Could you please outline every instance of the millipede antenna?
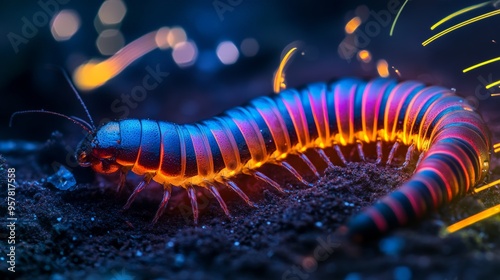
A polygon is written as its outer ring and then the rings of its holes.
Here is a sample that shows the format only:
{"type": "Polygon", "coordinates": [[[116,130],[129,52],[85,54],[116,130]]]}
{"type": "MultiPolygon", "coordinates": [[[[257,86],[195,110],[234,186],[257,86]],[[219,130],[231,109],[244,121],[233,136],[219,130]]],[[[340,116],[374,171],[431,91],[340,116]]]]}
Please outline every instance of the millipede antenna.
{"type": "MultiPolygon", "coordinates": [[[[89,127],[95,132],[96,128],[92,118],[86,106],[76,88],[73,83],[69,77],[68,73],[62,67],[54,65],[49,65],[49,67],[55,68],[60,70],[73,91],[76,97],[79,101],[85,111],[87,116],[90,121],[90,123],[89,127]]],[[[78,120],[82,121],[79,117],[78,120]]],[[[87,122],[82,122],[85,123],[87,122]]]]}
{"type": "Polygon", "coordinates": [[[12,114],[9,121],[9,127],[13,126],[12,125],[12,122],[15,116],[20,114],[35,113],[43,113],[55,115],[65,118],[80,126],[86,131],[91,134],[94,130],[94,128],[89,125],[89,124],[85,122],[63,114],[51,111],[47,111],[42,109],[43,110],[33,110],[19,111],[12,114]]]}

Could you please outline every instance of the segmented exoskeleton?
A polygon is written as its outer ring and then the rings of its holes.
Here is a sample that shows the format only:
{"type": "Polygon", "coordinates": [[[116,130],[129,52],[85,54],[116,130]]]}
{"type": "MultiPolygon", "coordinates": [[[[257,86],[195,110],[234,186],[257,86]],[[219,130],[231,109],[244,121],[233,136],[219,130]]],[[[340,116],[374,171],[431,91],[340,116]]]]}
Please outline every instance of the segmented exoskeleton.
{"type": "Polygon", "coordinates": [[[360,160],[366,161],[363,144],[374,143],[376,147],[376,164],[383,161],[382,145],[391,143],[392,147],[387,156],[387,163],[391,162],[399,145],[409,146],[403,167],[408,164],[414,151],[421,153],[413,176],[398,189],[350,220],[347,226],[349,235],[356,240],[379,234],[417,218],[447,202],[466,193],[483,180],[489,167],[490,140],[487,129],[479,114],[463,99],[450,90],[440,87],[425,87],[422,83],[411,81],[401,82],[380,78],[367,82],[351,78],[328,83],[315,83],[300,89],[287,89],[275,95],[256,98],[244,106],[231,109],[221,115],[196,123],[180,125],[162,121],[131,119],[108,122],[98,129],[83,120],[48,111],[26,111],[15,113],[40,112],[55,114],[69,119],[89,132],[79,145],[76,154],[80,166],[90,166],[98,173],[122,172],[120,187],[125,183],[125,174],[129,171],[144,176],[144,180],[137,186],[123,208],[127,208],[152,179],[164,186],[164,195],[153,221],[157,221],[166,208],[173,186],[185,188],[191,201],[195,223],[199,219],[195,186],[203,187],[213,194],[226,214],[230,214],[216,187],[222,184],[233,190],[250,205],[254,205],[247,196],[231,179],[241,173],[251,175],[282,192],[282,186],[258,170],[261,165],[268,163],[280,165],[306,185],[311,185],[286,161],[289,154],[298,155],[318,177],[317,169],[304,153],[313,148],[330,167],[334,165],[323,149],[333,147],[341,163],[347,163],[340,146],[356,145],[360,160]]]}
{"type": "Polygon", "coordinates": [[[335,82],[311,84],[299,90],[287,89],[276,95],[256,98],[247,105],[229,110],[219,116],[199,122],[181,125],[160,121],[130,119],[108,122],[85,139],[78,148],[77,157],[81,166],[90,166],[99,173],[109,173],[129,170],[146,178],[138,185],[126,204],[127,209],[135,197],[152,179],[164,186],[164,195],[154,221],[163,213],[171,193],[171,186],[186,188],[191,201],[196,222],[198,215],[194,185],[207,188],[216,198],[227,215],[228,210],[216,187],[218,183],[224,184],[239,194],[248,204],[253,205],[247,196],[230,178],[241,173],[252,175],[282,192],[280,185],[257,170],[262,164],[271,163],[283,166],[302,182],[308,184],[299,173],[285,161],[290,154],[298,155],[317,174],[316,166],[303,154],[307,149],[314,149],[329,166],[333,165],[323,148],[333,147],[342,162],[346,162],[339,146],[357,145],[360,160],[364,160],[363,143],[377,143],[377,164],[383,160],[382,145],[387,143],[394,144],[387,158],[389,163],[400,144],[409,146],[404,165],[407,165],[413,151],[421,152],[414,175],[397,190],[351,220],[348,224],[350,235],[361,237],[384,232],[393,227],[404,224],[453,199],[466,193],[484,177],[488,168],[490,145],[487,129],[481,118],[469,104],[450,90],[440,87],[426,87],[421,83],[410,81],[398,83],[394,80],[378,78],[368,82],[347,78],[335,82]]]}

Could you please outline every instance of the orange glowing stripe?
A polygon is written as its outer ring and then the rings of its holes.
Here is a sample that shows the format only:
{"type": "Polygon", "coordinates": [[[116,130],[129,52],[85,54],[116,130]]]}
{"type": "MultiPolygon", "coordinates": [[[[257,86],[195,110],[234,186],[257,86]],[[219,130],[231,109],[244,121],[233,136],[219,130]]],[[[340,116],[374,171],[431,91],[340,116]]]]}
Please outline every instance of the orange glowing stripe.
{"type": "MultiPolygon", "coordinates": [[[[362,99],[361,111],[362,125],[362,133],[365,140],[367,142],[371,141],[371,140],[368,136],[367,122],[366,109],[366,104],[368,96],[368,94],[363,94],[362,99]]],[[[364,90],[367,92],[369,92],[368,88],[364,90]]]]}
{"type": "Polygon", "coordinates": [[[293,47],[288,51],[287,52],[281,61],[279,66],[275,74],[273,81],[273,89],[275,93],[279,93],[282,90],[286,88],[285,77],[285,72],[284,74],[285,67],[294,53],[297,49],[297,47],[293,47]]]}
{"type": "Polygon", "coordinates": [[[447,34],[460,28],[475,22],[500,14],[500,9],[498,9],[478,16],[462,22],[442,31],[423,42],[422,45],[425,46],[437,39],[447,34]]]}
{"type": "MultiPolygon", "coordinates": [[[[342,130],[341,120],[341,116],[339,115],[340,107],[340,102],[338,102],[338,99],[340,95],[335,92],[334,95],[334,103],[336,119],[338,135],[339,135],[339,140],[341,144],[342,145],[346,145],[347,143],[344,137],[344,134],[342,130]]],[[[335,91],[337,90],[336,88],[335,91]]]]}
{"type": "Polygon", "coordinates": [[[389,134],[389,114],[391,110],[390,110],[392,103],[393,100],[395,96],[395,93],[399,90],[396,90],[402,86],[399,83],[391,92],[388,98],[387,99],[386,108],[384,114],[384,140],[387,141],[391,141],[390,137],[394,137],[394,135],[392,135],[392,129],[390,130],[391,134],[390,136],[389,134]]]}
{"type": "Polygon", "coordinates": [[[356,30],[361,24],[362,23],[361,18],[357,17],[354,17],[347,23],[345,27],[345,31],[347,34],[351,34],[355,32],[356,30]]]}
{"type": "Polygon", "coordinates": [[[144,35],[133,41],[121,49],[115,54],[107,59],[99,62],[95,60],[91,60],[77,67],[73,74],[74,81],[78,88],[85,90],[90,90],[101,86],[109,80],[117,75],[133,62],[149,52],[157,48],[156,38],[157,30],[144,35]]]}
{"type": "Polygon", "coordinates": [[[490,217],[500,212],[500,204],[498,204],[479,213],[467,218],[447,227],[447,232],[452,233],[464,228],[477,222],[481,221],[490,217]]]}

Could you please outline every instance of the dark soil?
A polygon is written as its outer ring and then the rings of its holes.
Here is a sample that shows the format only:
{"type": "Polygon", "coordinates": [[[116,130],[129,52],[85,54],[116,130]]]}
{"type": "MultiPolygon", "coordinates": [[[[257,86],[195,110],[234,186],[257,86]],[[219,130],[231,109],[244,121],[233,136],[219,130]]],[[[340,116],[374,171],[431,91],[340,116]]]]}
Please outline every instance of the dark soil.
{"type": "MultiPolygon", "coordinates": [[[[15,167],[18,185],[16,195],[16,278],[21,279],[301,279],[491,279],[496,278],[500,259],[500,219],[495,217],[453,234],[444,234],[445,226],[500,202],[500,190],[495,187],[476,195],[471,195],[445,206],[436,213],[430,213],[423,221],[393,232],[368,244],[354,244],[341,238],[336,232],[352,216],[395,188],[410,176],[411,170],[399,171],[394,167],[376,166],[370,163],[351,163],[345,167],[337,167],[325,171],[325,175],[312,187],[305,187],[279,168],[265,167],[264,171],[285,186],[287,193],[281,194],[250,178],[241,175],[236,181],[259,207],[251,208],[229,190],[220,190],[231,212],[233,219],[228,219],[218,205],[216,200],[203,190],[199,189],[200,217],[198,225],[194,225],[186,192],[175,191],[165,215],[151,228],[150,223],[161,197],[161,189],[154,184],[140,195],[130,210],[123,212],[121,208],[139,178],[130,176],[126,191],[118,195],[115,191],[118,178],[114,176],[95,176],[85,168],[73,169],[79,183],[74,191],[61,191],[45,181],[46,177],[54,173],[50,165],[66,146],[60,133],[55,135],[38,150],[21,152],[22,148],[5,155],[7,166],[2,165],[2,177],[7,167],[15,167]]],[[[11,273],[2,267],[0,278],[11,278],[11,273]]],[[[0,205],[1,217],[7,217],[6,203],[0,205]]],[[[0,266],[5,267],[4,252],[0,266]]],[[[500,173],[495,168],[493,178],[500,173]]]]}

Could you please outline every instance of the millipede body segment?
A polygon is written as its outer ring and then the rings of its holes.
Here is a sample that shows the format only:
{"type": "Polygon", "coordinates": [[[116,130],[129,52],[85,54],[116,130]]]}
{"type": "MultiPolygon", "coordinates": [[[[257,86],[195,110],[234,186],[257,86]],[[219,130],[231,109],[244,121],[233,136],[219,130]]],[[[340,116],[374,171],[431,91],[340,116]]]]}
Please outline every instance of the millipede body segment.
{"type": "Polygon", "coordinates": [[[287,89],[276,95],[255,98],[245,106],[233,108],[218,116],[196,123],[180,125],[162,121],[130,119],[109,122],[90,134],[79,145],[76,155],[81,166],[90,166],[99,173],[122,172],[122,186],[127,170],[144,176],[144,181],[137,186],[125,207],[129,207],[135,197],[152,180],[164,185],[164,195],[154,221],[160,217],[165,209],[173,186],[185,188],[191,200],[196,223],[198,212],[194,186],[204,187],[214,195],[225,212],[229,214],[227,207],[217,191],[219,185],[224,185],[236,192],[251,206],[250,200],[230,178],[242,173],[253,176],[266,182],[279,191],[282,186],[257,170],[262,165],[268,163],[282,166],[303,182],[307,184],[299,172],[286,161],[289,154],[297,155],[318,175],[316,167],[303,153],[313,148],[328,165],[333,165],[323,149],[333,147],[341,161],[346,163],[339,146],[357,145],[360,160],[364,160],[363,144],[374,143],[377,148],[377,163],[382,162],[382,145],[394,145],[387,158],[390,163],[399,144],[409,146],[405,164],[407,164],[413,151],[421,154],[414,175],[398,189],[350,220],[347,226],[349,234],[354,238],[361,239],[385,232],[393,227],[406,224],[456,197],[465,194],[485,177],[489,162],[490,142],[487,129],[479,114],[463,99],[450,90],[440,87],[427,87],[418,82],[408,81],[399,83],[393,80],[379,78],[367,82],[356,79],[348,78],[329,83],[315,83],[300,89],[287,89]]]}

